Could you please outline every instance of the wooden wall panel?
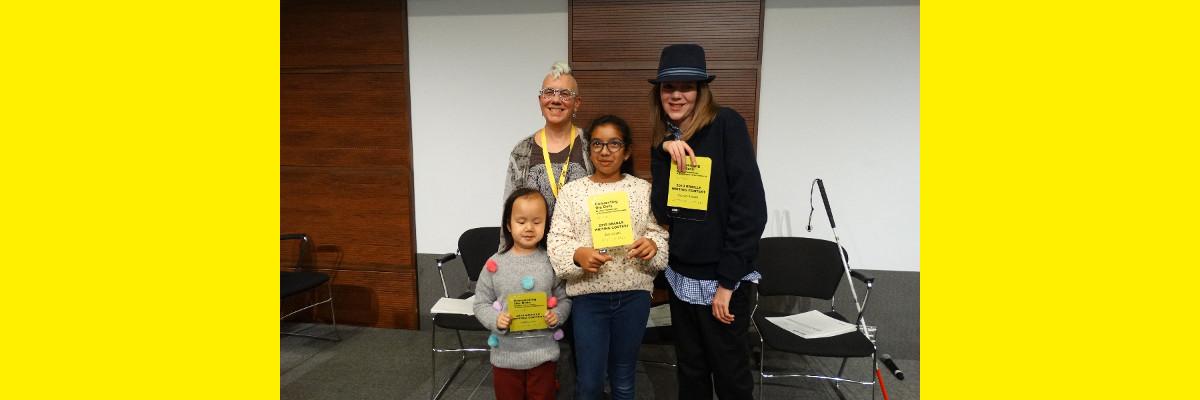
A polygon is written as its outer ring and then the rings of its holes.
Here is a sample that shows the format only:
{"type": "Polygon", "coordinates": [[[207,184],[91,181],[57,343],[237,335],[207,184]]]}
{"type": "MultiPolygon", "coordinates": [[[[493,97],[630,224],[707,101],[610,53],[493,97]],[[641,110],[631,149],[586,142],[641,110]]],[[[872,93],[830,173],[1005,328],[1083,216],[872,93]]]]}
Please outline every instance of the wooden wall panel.
{"type": "Polygon", "coordinates": [[[711,86],[720,104],[738,111],[746,120],[753,142],[757,139],[757,107],[761,57],[762,19],[762,0],[688,1],[652,0],[572,0],[570,4],[570,61],[584,101],[578,120],[583,125],[601,114],[619,115],[630,123],[634,138],[635,173],[649,180],[649,154],[651,121],[650,85],[646,80],[655,77],[659,57],[663,48],[670,44],[693,43],[704,46],[709,72],[718,76],[711,86]]]}
{"type": "Polygon", "coordinates": [[[571,62],[599,62],[619,59],[623,61],[644,61],[653,64],[648,68],[655,68],[662,48],[674,43],[694,43],[705,46],[707,61],[742,60],[759,60],[762,0],[708,1],[572,0],[571,5],[571,62]]]}
{"type": "Polygon", "coordinates": [[[281,15],[280,28],[281,66],[285,67],[377,65],[382,64],[401,65],[406,63],[406,1],[399,0],[282,0],[280,6],[281,15]]]}
{"type": "MultiPolygon", "coordinates": [[[[400,0],[285,0],[281,3],[280,152],[280,232],[302,232],[310,235],[312,257],[304,264],[332,274],[334,295],[339,323],[418,329],[414,226],[411,125],[407,69],[406,4],[400,0]]],[[[281,243],[281,270],[295,266],[298,250],[296,242],[281,243]]]]}
{"type": "Polygon", "coordinates": [[[411,120],[408,115],[407,73],[367,73],[281,73],[281,163],[285,165],[328,166],[411,166],[411,135],[406,134],[411,120]]]}

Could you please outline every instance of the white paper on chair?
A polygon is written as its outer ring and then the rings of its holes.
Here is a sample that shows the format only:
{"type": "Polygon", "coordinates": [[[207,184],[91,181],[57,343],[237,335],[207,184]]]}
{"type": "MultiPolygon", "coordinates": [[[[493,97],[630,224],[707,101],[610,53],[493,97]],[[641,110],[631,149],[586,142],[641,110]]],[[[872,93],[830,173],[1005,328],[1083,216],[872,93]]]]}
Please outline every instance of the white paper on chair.
{"type": "Polygon", "coordinates": [[[646,326],[648,327],[659,327],[672,326],[669,304],[663,304],[651,308],[650,311],[646,326]]]}
{"type": "Polygon", "coordinates": [[[781,317],[767,317],[766,319],[772,323],[796,335],[806,339],[822,338],[836,336],[856,330],[856,325],[832,318],[817,310],[813,310],[804,313],[781,317]]]}
{"type": "Polygon", "coordinates": [[[431,309],[431,313],[436,314],[451,314],[474,315],[473,306],[474,300],[474,296],[469,297],[471,298],[465,299],[440,298],[431,309]]]}

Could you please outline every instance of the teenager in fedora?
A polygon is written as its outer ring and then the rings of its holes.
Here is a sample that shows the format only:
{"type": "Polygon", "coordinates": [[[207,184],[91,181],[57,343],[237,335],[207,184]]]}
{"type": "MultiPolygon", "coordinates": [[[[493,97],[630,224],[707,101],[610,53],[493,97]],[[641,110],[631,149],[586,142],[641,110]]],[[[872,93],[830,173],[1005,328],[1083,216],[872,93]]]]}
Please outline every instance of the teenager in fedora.
{"type": "Polygon", "coordinates": [[[753,294],[748,282],[756,282],[760,277],[754,265],[758,241],[764,230],[767,218],[765,196],[753,146],[744,119],[735,111],[718,105],[709,85],[716,77],[707,73],[704,49],[691,43],[664,47],[650,96],[654,118],[653,145],[650,152],[652,178],[651,203],[656,219],[668,227],[670,252],[666,276],[672,288],[670,299],[671,315],[676,336],[677,374],[680,399],[710,398],[714,390],[720,399],[752,399],[753,385],[749,360],[751,352],[746,340],[753,294]],[[671,169],[682,171],[698,161],[710,163],[706,192],[706,204],[670,202],[671,169]]]}

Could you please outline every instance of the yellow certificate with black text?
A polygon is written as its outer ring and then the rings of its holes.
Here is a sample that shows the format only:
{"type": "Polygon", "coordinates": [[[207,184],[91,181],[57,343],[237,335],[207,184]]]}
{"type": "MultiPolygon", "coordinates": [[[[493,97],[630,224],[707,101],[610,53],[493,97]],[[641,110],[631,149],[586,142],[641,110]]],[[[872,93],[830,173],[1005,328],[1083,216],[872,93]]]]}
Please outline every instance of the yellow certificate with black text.
{"type": "Polygon", "coordinates": [[[712,165],[712,159],[708,157],[696,157],[696,164],[685,163],[686,170],[681,174],[672,162],[670,166],[667,203],[668,206],[707,211],[712,165]]]}
{"type": "Polygon", "coordinates": [[[631,244],[634,240],[628,196],[626,191],[617,191],[608,193],[590,196],[588,200],[591,232],[593,248],[600,249],[620,247],[631,244]]]}
{"type": "Polygon", "coordinates": [[[507,311],[511,317],[509,328],[509,332],[525,331],[549,328],[545,320],[545,315],[547,311],[547,297],[545,292],[539,291],[513,294],[507,295],[507,311]]]}

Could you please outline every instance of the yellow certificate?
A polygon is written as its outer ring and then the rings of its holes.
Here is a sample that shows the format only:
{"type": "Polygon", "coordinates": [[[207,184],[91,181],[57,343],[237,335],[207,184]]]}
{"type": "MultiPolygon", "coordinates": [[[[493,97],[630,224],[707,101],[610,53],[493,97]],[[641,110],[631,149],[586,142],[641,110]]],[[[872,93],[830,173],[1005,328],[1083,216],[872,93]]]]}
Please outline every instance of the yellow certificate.
{"type": "Polygon", "coordinates": [[[588,200],[591,232],[593,248],[600,249],[619,247],[631,244],[634,240],[628,196],[625,191],[619,191],[590,196],[588,200]]]}
{"type": "Polygon", "coordinates": [[[549,328],[545,321],[545,315],[547,311],[547,297],[545,292],[539,291],[531,292],[515,294],[511,294],[507,296],[507,311],[511,317],[509,328],[510,332],[544,329],[549,328]]]}
{"type": "Polygon", "coordinates": [[[696,157],[696,165],[685,163],[686,170],[681,174],[673,162],[670,166],[670,171],[667,203],[668,207],[676,207],[699,210],[707,210],[709,187],[712,165],[711,157],[696,157]]]}

